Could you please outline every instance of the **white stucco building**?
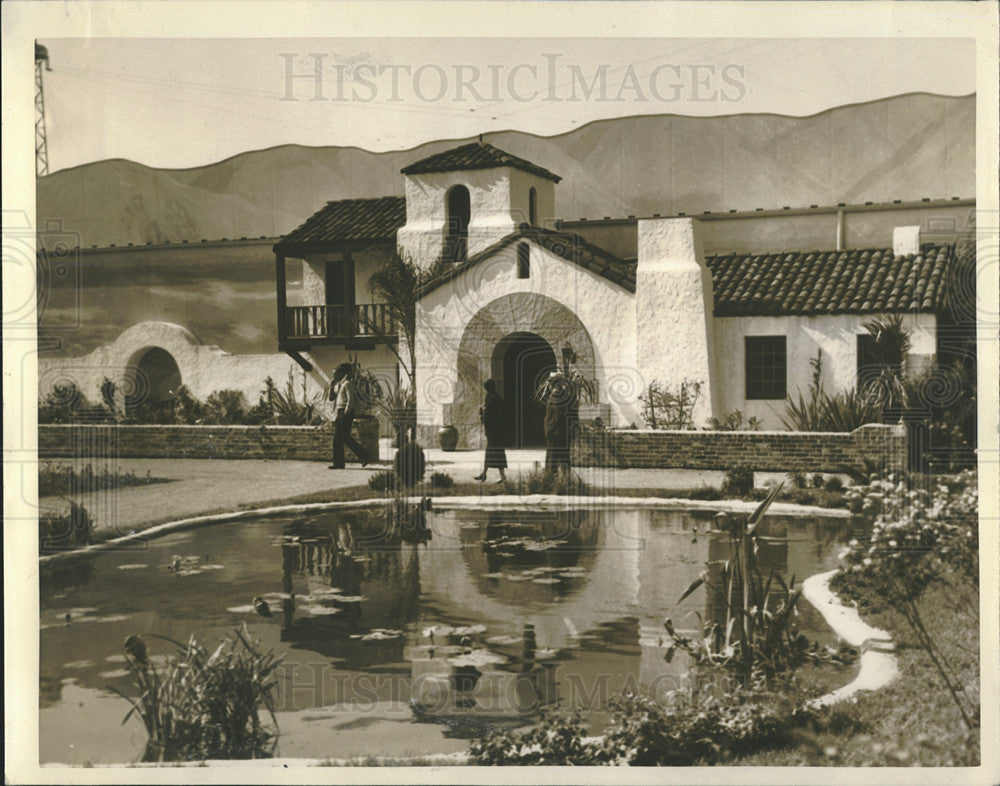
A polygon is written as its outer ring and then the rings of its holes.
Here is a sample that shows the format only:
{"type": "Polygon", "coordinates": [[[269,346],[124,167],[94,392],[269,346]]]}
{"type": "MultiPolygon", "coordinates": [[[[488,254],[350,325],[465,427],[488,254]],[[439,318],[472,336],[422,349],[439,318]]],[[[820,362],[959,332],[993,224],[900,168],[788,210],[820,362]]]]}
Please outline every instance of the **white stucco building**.
{"type": "Polygon", "coordinates": [[[478,413],[486,378],[497,379],[507,407],[515,445],[540,444],[542,411],[530,394],[566,351],[574,353],[579,369],[596,380],[599,402],[580,413],[615,427],[645,426],[640,398],[653,381],[674,391],[684,381],[702,384],[694,415],[697,427],[737,410],[759,419],[765,429],[780,428],[787,398],[807,389],[819,355],[824,391],[854,387],[865,358],[865,323],[882,313],[901,313],[911,338],[909,366],[916,369],[939,354],[943,333],[969,316],[975,285],[956,278],[956,242],[967,228],[974,201],[956,197],[918,202],[828,206],[573,221],[557,220],[559,175],[481,141],[444,151],[401,169],[403,196],[331,201],[273,245],[275,278],[271,280],[264,240],[87,251],[82,258],[107,278],[129,277],[147,322],[103,326],[101,336],[118,336],[76,356],[43,360],[38,392],[71,378],[92,398],[103,376],[119,377],[125,389],[148,388],[164,396],[184,383],[197,399],[223,388],[240,389],[251,404],[266,375],[280,382],[290,373],[313,396],[322,391],[334,366],[354,356],[391,387],[409,382],[399,363],[410,351],[390,309],[371,293],[367,281],[388,254],[396,251],[436,277],[424,285],[415,308],[416,397],[421,441],[433,445],[440,426],[455,425],[463,447],[483,446],[478,413]],[[222,324],[200,311],[198,327],[188,325],[197,301],[234,292],[238,282],[245,307],[231,306],[222,324]],[[245,348],[232,352],[228,344],[242,335],[245,348]]]}

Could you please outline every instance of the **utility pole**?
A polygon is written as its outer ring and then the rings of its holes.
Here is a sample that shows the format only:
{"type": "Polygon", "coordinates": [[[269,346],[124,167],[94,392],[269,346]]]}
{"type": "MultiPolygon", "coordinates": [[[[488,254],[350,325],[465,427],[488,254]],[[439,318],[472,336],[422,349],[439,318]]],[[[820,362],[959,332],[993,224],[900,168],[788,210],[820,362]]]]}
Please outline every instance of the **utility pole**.
{"type": "Polygon", "coordinates": [[[48,174],[48,161],[43,84],[43,63],[45,71],[51,71],[47,48],[35,41],[35,143],[36,177],[40,177],[48,174]]]}

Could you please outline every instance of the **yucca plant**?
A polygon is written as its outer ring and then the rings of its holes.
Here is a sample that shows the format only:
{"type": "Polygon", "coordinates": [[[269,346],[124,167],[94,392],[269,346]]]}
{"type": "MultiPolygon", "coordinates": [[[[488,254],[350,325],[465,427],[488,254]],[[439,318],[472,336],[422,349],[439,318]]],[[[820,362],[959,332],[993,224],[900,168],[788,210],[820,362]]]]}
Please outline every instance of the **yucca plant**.
{"type": "Polygon", "coordinates": [[[261,403],[265,405],[271,416],[264,422],[275,425],[319,425],[324,421],[320,411],[321,394],[308,395],[306,389],[306,379],[303,373],[301,399],[296,392],[293,370],[289,370],[284,391],[278,388],[270,376],[265,379],[265,387],[261,394],[261,403]]]}
{"type": "Polygon", "coordinates": [[[273,694],[277,684],[275,673],[281,659],[271,653],[261,654],[250,641],[245,630],[235,630],[235,639],[223,641],[211,654],[193,638],[185,645],[166,637],[156,636],[173,644],[178,651],[161,666],[155,666],[148,656],[145,642],[137,635],[129,636],[124,645],[126,661],[136,684],[138,696],[133,698],[112,687],[114,691],[129,701],[132,707],[123,720],[123,725],[134,713],[140,717],[149,736],[142,760],[160,762],[199,759],[251,759],[272,757],[277,740],[278,731],[273,694]],[[271,724],[262,723],[261,710],[269,713],[271,724]]]}
{"type": "Polygon", "coordinates": [[[391,428],[394,439],[394,444],[398,447],[401,441],[400,437],[405,434],[407,428],[416,426],[416,399],[413,390],[407,387],[396,387],[387,393],[378,401],[376,409],[381,421],[391,428]]]}
{"type": "Polygon", "coordinates": [[[802,593],[801,588],[796,588],[794,576],[788,583],[773,569],[765,576],[758,559],[759,541],[758,528],[766,512],[783,488],[779,483],[749,516],[717,514],[717,522],[729,535],[729,558],[720,566],[718,583],[713,582],[707,569],[687,589],[677,602],[681,602],[702,586],[720,596],[725,613],[724,622],[706,621],[698,614],[701,637],[688,637],[677,632],[671,619],[665,620],[664,626],[672,641],[667,651],[667,660],[671,659],[678,647],[687,652],[695,663],[724,666],[734,671],[747,686],[757,673],[770,679],[803,663],[816,649],[797,629],[794,619],[796,605],[802,593]]]}

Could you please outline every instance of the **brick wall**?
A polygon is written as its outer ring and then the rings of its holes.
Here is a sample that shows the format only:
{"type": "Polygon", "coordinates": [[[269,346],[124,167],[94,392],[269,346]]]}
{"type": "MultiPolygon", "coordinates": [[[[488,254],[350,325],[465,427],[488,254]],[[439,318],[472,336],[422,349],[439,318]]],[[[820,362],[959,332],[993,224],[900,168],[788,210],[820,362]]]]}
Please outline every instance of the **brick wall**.
{"type": "Polygon", "coordinates": [[[573,461],[576,466],[609,466],[623,468],[670,468],[725,469],[743,463],[756,471],[834,471],[844,464],[862,466],[862,457],[884,461],[890,469],[906,469],[907,440],[905,427],[868,424],[850,433],[812,433],[779,431],[759,432],[634,430],[586,431],[574,442],[573,461]]]}
{"type": "MultiPolygon", "coordinates": [[[[180,426],[92,424],[46,425],[38,426],[38,457],[192,458],[231,459],[280,459],[329,461],[332,456],[332,427],[321,428],[286,426],[180,426]]],[[[374,455],[378,455],[378,422],[373,417],[354,420],[354,436],[374,455]]],[[[348,449],[347,456],[349,462],[353,457],[348,449]]]]}

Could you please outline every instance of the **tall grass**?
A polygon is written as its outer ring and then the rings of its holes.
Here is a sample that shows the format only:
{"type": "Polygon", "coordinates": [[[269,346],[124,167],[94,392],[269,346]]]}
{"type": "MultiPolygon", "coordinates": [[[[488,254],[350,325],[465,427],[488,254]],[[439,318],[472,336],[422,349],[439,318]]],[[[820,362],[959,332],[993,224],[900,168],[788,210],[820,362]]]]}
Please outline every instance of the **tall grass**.
{"type": "Polygon", "coordinates": [[[549,468],[537,466],[527,473],[517,477],[518,493],[527,495],[538,494],[549,494],[567,496],[588,496],[593,494],[592,488],[577,474],[571,470],[549,468]]]}
{"type": "Polygon", "coordinates": [[[143,761],[160,762],[200,759],[251,759],[272,757],[278,736],[274,697],[276,682],[275,672],[281,660],[272,653],[261,654],[250,641],[245,629],[234,631],[235,638],[224,641],[211,653],[192,637],[187,645],[162,637],[176,646],[177,652],[158,668],[148,658],[145,642],[137,635],[129,636],[124,645],[126,660],[136,685],[138,695],[134,699],[112,687],[133,706],[123,720],[123,724],[135,713],[142,720],[148,735],[143,761]],[[263,723],[260,716],[263,709],[270,715],[270,724],[263,723]]]}

